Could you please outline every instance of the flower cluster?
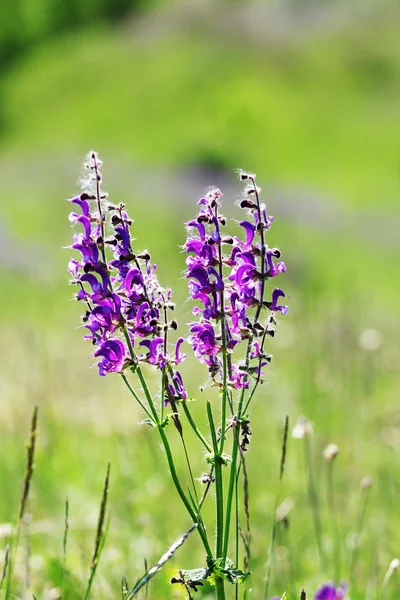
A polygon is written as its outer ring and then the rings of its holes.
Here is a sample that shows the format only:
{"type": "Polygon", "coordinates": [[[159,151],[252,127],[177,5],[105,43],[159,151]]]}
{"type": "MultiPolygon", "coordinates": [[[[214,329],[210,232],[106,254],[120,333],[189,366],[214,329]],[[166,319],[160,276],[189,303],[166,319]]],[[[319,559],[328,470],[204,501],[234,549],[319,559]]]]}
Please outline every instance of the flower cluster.
{"type": "Polygon", "coordinates": [[[188,253],[186,275],[191,298],[198,303],[192,311],[197,320],[190,324],[190,341],[196,356],[200,361],[207,364],[212,379],[218,383],[223,369],[223,354],[227,356],[229,385],[235,389],[248,388],[251,376],[258,382],[263,374],[262,369],[272,358],[264,352],[265,337],[274,335],[273,326],[276,322],[276,312],[286,314],[288,308],[278,303],[285,294],[280,288],[273,289],[270,300],[265,299],[267,281],[286,271],[282,261],[275,262],[281,255],[278,249],[268,247],[264,241],[273,219],[267,215],[265,205],[260,203],[259,190],[255,183],[255,176],[241,172],[240,179],[249,181],[240,205],[248,214],[248,219],[238,222],[245,232],[245,239],[222,234],[227,219],[220,213],[222,192],[215,187],[199,200],[200,209],[196,219],[187,222],[188,236],[183,249],[188,253]],[[232,365],[231,355],[236,345],[244,339],[248,340],[245,363],[232,365]],[[266,318],[262,319],[267,309],[266,318]]]}
{"type": "Polygon", "coordinates": [[[87,304],[83,322],[89,333],[84,338],[90,340],[96,348],[94,355],[98,360],[99,375],[123,371],[126,367],[133,366],[139,361],[145,361],[161,369],[168,368],[171,373],[170,392],[177,398],[184,398],[186,394],[180,374],[172,368],[186,357],[179,352],[183,338],[178,339],[172,357],[167,351],[167,335],[169,330],[178,328],[176,321],[167,322],[168,311],[174,307],[171,301],[171,290],[165,290],[160,286],[155,272],[156,266],[152,263],[148,251],[134,254],[130,229],[132,224],[123,204],[115,205],[107,202],[107,195],[101,192],[101,163],[96,154],[91,152],[86,167],[89,173],[84,185],[84,193],[69,200],[80,212],[71,212],[69,218],[72,223],[81,225],[83,232],[74,235],[71,248],[80,252],[80,260],[70,259],[69,271],[72,276],[71,282],[79,287],[76,297],[87,304]],[[108,252],[112,254],[111,260],[106,259],[108,252]]]}
{"type": "Polygon", "coordinates": [[[344,600],[346,594],[347,586],[343,583],[337,587],[333,584],[326,584],[320,587],[317,591],[314,596],[314,600],[344,600]]]}

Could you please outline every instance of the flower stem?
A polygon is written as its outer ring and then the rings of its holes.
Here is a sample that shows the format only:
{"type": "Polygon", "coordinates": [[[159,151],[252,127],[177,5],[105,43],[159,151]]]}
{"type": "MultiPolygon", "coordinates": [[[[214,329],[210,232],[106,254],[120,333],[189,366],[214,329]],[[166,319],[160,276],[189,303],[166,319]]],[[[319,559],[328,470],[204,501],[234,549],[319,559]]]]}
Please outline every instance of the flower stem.
{"type": "Polygon", "coordinates": [[[171,450],[168,439],[162,426],[158,423],[158,430],[163,443],[171,475],[172,478],[177,491],[184,505],[193,521],[199,525],[198,530],[208,557],[208,558],[212,557],[212,553],[202,521],[198,516],[191,505],[182,488],[175,467],[171,450]]]}
{"type": "Polygon", "coordinates": [[[217,577],[215,581],[215,585],[217,594],[217,599],[220,600],[225,600],[226,598],[225,594],[224,581],[221,577],[217,577]]]}
{"type": "Polygon", "coordinates": [[[146,414],[153,424],[156,425],[156,424],[153,417],[150,413],[146,407],[142,402],[140,398],[130,384],[130,383],[127,378],[124,374],[125,373],[121,372],[121,376],[125,384],[142,409],[146,414]]]}
{"type": "Polygon", "coordinates": [[[194,432],[199,439],[210,454],[212,452],[212,448],[211,447],[208,443],[203,435],[200,431],[195,423],[187,405],[187,401],[182,401],[182,406],[188,421],[194,432]]]}
{"type": "Polygon", "coordinates": [[[235,423],[232,427],[233,431],[233,444],[231,462],[230,478],[227,497],[224,540],[222,557],[225,559],[227,555],[228,549],[230,526],[231,513],[232,509],[232,504],[234,496],[236,479],[237,474],[236,471],[236,467],[238,452],[239,441],[238,438],[238,427],[235,423]]]}
{"type": "Polygon", "coordinates": [[[222,549],[223,547],[223,493],[222,470],[222,463],[221,456],[218,449],[218,445],[214,421],[210,402],[207,401],[206,406],[214,453],[215,484],[216,496],[216,557],[219,558],[223,557],[222,549]]]}
{"type": "Polygon", "coordinates": [[[150,408],[152,414],[163,444],[171,476],[176,489],[185,507],[193,521],[198,524],[198,531],[202,541],[208,557],[212,557],[212,553],[204,526],[201,518],[197,515],[190,502],[183,490],[178,477],[175,466],[172,453],[166,433],[162,424],[159,419],[154,403],[145,378],[141,370],[140,366],[137,366],[136,371],[137,374],[150,408]]]}

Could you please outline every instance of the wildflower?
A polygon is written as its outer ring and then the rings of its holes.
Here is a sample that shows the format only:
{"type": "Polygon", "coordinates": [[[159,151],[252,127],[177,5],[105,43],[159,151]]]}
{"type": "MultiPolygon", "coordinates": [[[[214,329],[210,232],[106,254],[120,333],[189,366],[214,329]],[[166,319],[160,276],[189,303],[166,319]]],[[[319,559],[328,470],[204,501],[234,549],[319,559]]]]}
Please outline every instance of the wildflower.
{"type": "Polygon", "coordinates": [[[112,372],[121,372],[124,366],[126,350],[125,346],[119,339],[109,339],[103,343],[100,347],[94,354],[95,357],[102,357],[101,361],[98,364],[100,376],[112,372]]]}
{"type": "Polygon", "coordinates": [[[236,389],[248,388],[252,377],[257,384],[263,375],[262,368],[273,358],[264,352],[265,337],[274,335],[274,329],[270,326],[275,323],[275,312],[286,314],[287,306],[277,303],[286,294],[279,288],[273,289],[271,302],[265,299],[266,282],[286,271],[283,261],[273,262],[282,256],[277,248],[270,249],[265,243],[264,234],[271,226],[272,217],[268,216],[264,205],[259,202],[259,191],[254,182],[254,175],[240,171],[239,178],[250,182],[245,189],[245,196],[239,205],[249,213],[247,218],[237,222],[244,232],[244,238],[223,234],[226,220],[220,211],[222,194],[218,188],[212,188],[199,202],[200,208],[197,217],[187,223],[188,235],[183,248],[188,255],[186,262],[186,274],[190,296],[197,303],[192,311],[197,321],[190,323],[189,341],[198,360],[208,365],[210,375],[216,382],[223,372],[221,356],[228,356],[228,385],[236,389]],[[231,354],[242,340],[247,340],[249,347],[244,364],[232,364],[231,354]],[[268,309],[266,324],[260,323],[260,317],[265,314],[268,309]],[[226,246],[230,247],[228,255],[225,251],[226,246]],[[260,337],[260,342],[253,340],[260,337]]]}
{"type": "Polygon", "coordinates": [[[346,595],[346,585],[342,583],[339,587],[336,587],[332,584],[326,584],[320,587],[315,594],[313,600],[343,600],[346,595]]]}
{"type": "MultiPolygon", "coordinates": [[[[73,236],[73,243],[70,248],[80,253],[80,259],[72,258],[68,267],[72,278],[71,283],[78,286],[77,300],[85,303],[86,307],[83,322],[89,333],[83,337],[90,340],[95,347],[94,357],[99,359],[98,366],[100,375],[121,371],[139,361],[147,362],[160,369],[179,364],[186,356],[179,351],[184,338],[179,338],[171,355],[168,350],[168,330],[177,328],[176,321],[166,322],[167,311],[173,308],[171,301],[171,290],[165,290],[160,286],[156,274],[156,265],[151,262],[150,254],[146,251],[136,255],[132,247],[131,227],[133,222],[122,203],[116,205],[106,202],[107,195],[101,192],[101,162],[96,153],[91,152],[86,167],[89,173],[87,180],[83,183],[84,191],[81,195],[70,200],[75,210],[69,214],[69,220],[74,225],[78,225],[84,230],[73,236]],[[139,356],[134,352],[143,350],[139,356]],[[107,258],[107,251],[113,254],[107,258]]],[[[171,385],[174,397],[183,398],[186,394],[179,374],[173,372],[171,385]]]]}

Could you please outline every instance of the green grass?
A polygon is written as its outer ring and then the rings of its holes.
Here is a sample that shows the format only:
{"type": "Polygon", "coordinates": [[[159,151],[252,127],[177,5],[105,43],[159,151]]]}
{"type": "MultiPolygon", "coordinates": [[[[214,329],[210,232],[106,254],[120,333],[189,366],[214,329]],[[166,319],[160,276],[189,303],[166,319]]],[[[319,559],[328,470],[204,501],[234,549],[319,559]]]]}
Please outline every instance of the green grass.
{"type": "MultiPolygon", "coordinates": [[[[379,584],[391,559],[398,555],[399,389],[399,290],[396,242],[386,239],[384,226],[397,218],[398,176],[397,143],[400,121],[397,109],[399,56],[393,24],[311,39],[306,44],[273,50],[199,31],[189,36],[182,33],[149,40],[138,32],[98,30],[60,40],[35,52],[2,80],[2,110],[7,127],[1,143],[2,217],[14,241],[8,250],[39,241],[44,254],[40,260],[25,256],[31,275],[2,266],[1,376],[0,421],[2,429],[0,522],[15,519],[24,472],[24,445],[33,404],[40,406],[38,448],[30,507],[31,587],[39,599],[60,583],[65,495],[69,497],[71,524],[67,564],[68,598],[79,598],[88,575],[106,463],[111,460],[111,524],[92,597],[117,597],[122,573],[133,583],[143,570],[144,557],[152,564],[189,525],[168,478],[156,433],[146,426],[117,378],[98,379],[78,329],[79,313],[65,275],[71,233],[67,221],[68,205],[61,199],[74,193],[80,158],[93,145],[104,159],[105,186],[114,200],[125,200],[135,220],[139,248],[147,247],[158,264],[161,282],[174,286],[181,329],[190,318],[190,307],[185,304],[184,257],[177,251],[185,236],[181,222],[194,214],[196,197],[177,207],[168,189],[159,198],[148,198],[130,181],[130,164],[156,173],[204,162],[228,170],[244,165],[257,171],[261,183],[313,190],[343,208],[342,219],[354,225],[328,228],[310,216],[308,226],[280,217],[271,231],[271,245],[281,246],[288,269],[281,286],[290,294],[290,311],[271,346],[275,359],[266,385],[261,388],[252,415],[253,438],[248,456],[253,534],[253,597],[261,597],[279,465],[280,429],[287,411],[293,424],[304,413],[316,424],[313,448],[328,556],[331,533],[326,501],[326,470],[321,451],[329,441],[339,444],[336,486],[346,579],[350,554],[345,544],[355,528],[361,478],[370,473],[374,478],[357,575],[358,588],[351,600],[365,598],[365,587],[375,575],[379,584]],[[381,330],[383,343],[377,352],[366,352],[359,344],[360,333],[369,327],[381,330]],[[383,227],[377,218],[376,239],[368,237],[356,223],[366,215],[384,215],[383,227]]],[[[274,563],[271,594],[287,589],[289,563],[282,548],[291,548],[295,587],[311,590],[332,575],[331,562],[324,573],[319,568],[306,492],[301,441],[290,440],[282,496],[294,499],[288,531],[278,530],[279,557],[274,563]]],[[[167,583],[177,569],[201,566],[204,558],[194,535],[150,585],[149,597],[185,597],[167,583]]],[[[208,374],[189,359],[182,369],[196,391],[208,374]]],[[[195,394],[194,413],[205,422],[205,392],[195,394]]],[[[200,475],[205,468],[200,447],[194,469],[200,475]]],[[[20,553],[17,574],[24,580],[24,554],[20,553]]],[[[396,598],[396,573],[386,598],[396,598]]],[[[198,445],[189,435],[190,448],[198,445]]],[[[21,548],[28,543],[24,533],[21,548]]]]}

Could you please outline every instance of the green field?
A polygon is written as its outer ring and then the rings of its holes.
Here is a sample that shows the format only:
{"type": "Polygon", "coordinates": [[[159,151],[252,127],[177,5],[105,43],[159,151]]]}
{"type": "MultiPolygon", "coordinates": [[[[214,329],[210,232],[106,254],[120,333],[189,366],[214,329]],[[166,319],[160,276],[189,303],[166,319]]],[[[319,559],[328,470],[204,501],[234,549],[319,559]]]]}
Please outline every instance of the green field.
{"type": "MultiPolygon", "coordinates": [[[[1,525],[14,521],[18,513],[24,470],[24,448],[33,406],[39,405],[39,432],[32,491],[15,569],[14,598],[56,598],[62,575],[65,496],[69,499],[70,522],[65,599],[81,598],[88,575],[106,464],[111,461],[110,522],[107,540],[93,588],[93,598],[118,598],[123,573],[131,583],[143,572],[145,558],[150,565],[191,525],[171,486],[156,431],[140,423],[143,418],[115,375],[99,379],[80,325],[80,305],[74,302],[66,271],[71,236],[66,199],[75,193],[82,159],[93,146],[104,160],[104,186],[113,201],[125,201],[134,220],[138,249],[149,248],[163,284],[173,287],[182,333],[191,317],[184,278],[185,257],[178,249],[186,237],[183,223],[195,215],[197,199],[218,175],[228,182],[223,211],[239,220],[241,211],[234,204],[241,189],[233,169],[240,167],[254,169],[274,223],[268,243],[281,249],[288,269],[281,284],[290,297],[290,308],[269,348],[275,357],[266,384],[260,388],[251,417],[253,436],[248,458],[253,546],[251,597],[261,598],[278,477],[282,423],[287,412],[293,425],[304,414],[314,423],[312,450],[328,563],[320,568],[307,493],[302,440],[290,439],[282,497],[293,500],[288,529],[279,528],[270,594],[286,593],[289,600],[304,586],[311,597],[318,585],[333,578],[332,524],[327,499],[327,465],[322,456],[323,447],[334,441],[341,449],[335,464],[335,500],[342,544],[342,579],[347,580],[361,494],[360,482],[367,474],[373,477],[351,600],[375,599],[391,559],[399,557],[400,499],[399,315],[400,285],[398,266],[400,91],[399,13],[394,7],[335,28],[316,27],[290,36],[252,35],[233,18],[240,3],[224,2],[211,12],[173,3],[112,26],[99,24],[45,41],[17,60],[0,78],[0,179],[2,189],[0,235],[2,293],[0,297],[0,424],[1,430],[0,573],[7,541],[1,525]]],[[[168,582],[179,568],[201,567],[205,558],[194,534],[149,586],[148,598],[185,598],[184,591],[168,582]]],[[[198,391],[208,373],[190,357],[181,369],[197,400],[192,411],[200,421],[206,423],[205,401],[215,393],[198,391]]],[[[202,447],[188,434],[188,445],[195,453],[195,474],[205,471],[202,447]]],[[[394,572],[385,599],[398,599],[400,576],[394,572]]],[[[183,474],[185,468],[178,438],[173,445],[183,474]]],[[[209,587],[196,596],[212,598],[209,587]]],[[[205,512],[212,519],[212,502],[205,512]]]]}

